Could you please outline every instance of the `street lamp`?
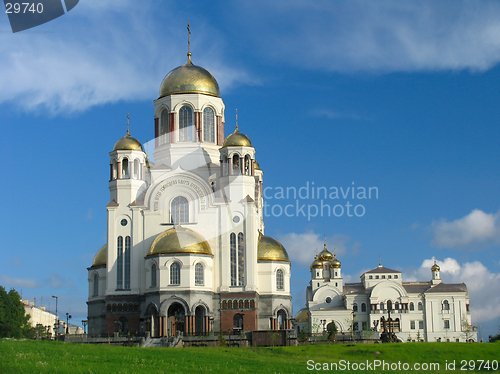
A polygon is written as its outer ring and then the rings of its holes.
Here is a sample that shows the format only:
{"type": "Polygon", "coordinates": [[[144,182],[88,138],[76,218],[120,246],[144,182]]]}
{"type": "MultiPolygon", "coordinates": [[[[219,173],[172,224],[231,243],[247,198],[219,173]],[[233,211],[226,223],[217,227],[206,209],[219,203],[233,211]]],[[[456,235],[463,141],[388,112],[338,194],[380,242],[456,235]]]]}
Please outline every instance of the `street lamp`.
{"type": "Polygon", "coordinates": [[[89,320],[82,320],[82,324],[84,328],[84,334],[86,334],[86,328],[88,321],[89,320]]]}
{"type": "Polygon", "coordinates": [[[59,329],[58,310],[58,296],[53,296],[51,297],[56,299],[56,322],[55,331],[55,335],[57,338],[57,334],[59,329]]]}
{"type": "Polygon", "coordinates": [[[66,334],[69,334],[69,319],[73,317],[70,315],[68,314],[70,313],[66,313],[67,320],[66,329],[66,334]]]}

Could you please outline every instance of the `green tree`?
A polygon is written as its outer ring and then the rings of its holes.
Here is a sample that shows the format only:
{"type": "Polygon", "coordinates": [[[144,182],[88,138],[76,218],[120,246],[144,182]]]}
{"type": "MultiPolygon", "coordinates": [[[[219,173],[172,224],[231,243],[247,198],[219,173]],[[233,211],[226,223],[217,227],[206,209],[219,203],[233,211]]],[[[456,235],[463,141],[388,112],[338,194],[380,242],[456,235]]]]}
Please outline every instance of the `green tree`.
{"type": "Polygon", "coordinates": [[[4,287],[0,285],[0,337],[8,337],[19,338],[28,334],[31,328],[28,322],[30,317],[25,314],[25,310],[19,294],[13,288],[7,293],[4,287]]]}

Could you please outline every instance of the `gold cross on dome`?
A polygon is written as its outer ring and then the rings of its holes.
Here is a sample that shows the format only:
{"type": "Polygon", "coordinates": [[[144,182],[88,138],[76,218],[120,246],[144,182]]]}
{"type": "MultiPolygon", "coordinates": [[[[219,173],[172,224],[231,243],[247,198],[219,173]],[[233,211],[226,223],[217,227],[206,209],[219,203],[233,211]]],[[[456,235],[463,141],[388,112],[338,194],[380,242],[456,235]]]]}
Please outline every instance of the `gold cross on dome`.
{"type": "Polygon", "coordinates": [[[129,120],[130,118],[129,113],[127,113],[127,135],[129,135],[129,120]]]}
{"type": "Polygon", "coordinates": [[[188,34],[188,55],[190,52],[190,36],[191,34],[189,21],[187,26],[188,34]]]}

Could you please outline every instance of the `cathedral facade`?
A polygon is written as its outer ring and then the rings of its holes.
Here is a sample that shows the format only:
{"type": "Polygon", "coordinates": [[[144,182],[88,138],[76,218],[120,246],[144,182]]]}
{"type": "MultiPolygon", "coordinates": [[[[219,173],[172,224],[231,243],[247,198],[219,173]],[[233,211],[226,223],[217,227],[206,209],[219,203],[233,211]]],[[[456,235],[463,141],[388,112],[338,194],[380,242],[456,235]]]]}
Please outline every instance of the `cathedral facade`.
{"type": "Polygon", "coordinates": [[[96,254],[92,266],[88,268],[89,295],[88,304],[88,334],[111,334],[117,332],[136,334],[150,333],[152,337],[172,336],[178,333],[193,334],[291,328],[290,260],[284,247],[277,240],[264,235],[262,184],[264,175],[255,158],[255,150],[249,138],[237,129],[228,136],[224,135],[225,109],[217,81],[207,70],[193,64],[189,52],[187,63],[171,71],[161,83],[159,98],[154,101],[154,128],[155,140],[154,161],[149,159],[140,142],[131,136],[128,129],[126,136],[118,140],[110,153],[110,202],[106,205],[108,215],[107,242],[96,254]]]}
{"type": "Polygon", "coordinates": [[[332,329],[334,323],[337,332],[355,339],[378,340],[383,332],[394,333],[397,341],[478,341],[475,326],[471,326],[471,319],[469,295],[465,283],[445,284],[440,279],[440,267],[435,263],[430,270],[431,276],[430,281],[414,282],[403,282],[403,272],[383,267],[379,262],[379,266],[362,274],[360,283],[344,283],[341,271],[341,262],[327,249],[326,244],[323,251],[317,255],[311,265],[311,281],[306,290],[306,307],[298,312],[295,319],[298,330],[320,335],[332,329]]]}

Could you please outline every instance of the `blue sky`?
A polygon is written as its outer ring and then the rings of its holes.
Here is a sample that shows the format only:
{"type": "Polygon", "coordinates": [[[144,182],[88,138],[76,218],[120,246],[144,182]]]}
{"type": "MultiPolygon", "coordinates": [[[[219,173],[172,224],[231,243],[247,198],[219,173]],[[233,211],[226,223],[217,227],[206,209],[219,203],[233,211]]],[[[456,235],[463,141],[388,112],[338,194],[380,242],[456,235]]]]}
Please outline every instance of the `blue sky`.
{"type": "MultiPolygon", "coordinates": [[[[191,23],[193,62],[208,69],[218,80],[226,107],[226,136],[235,127],[234,113],[237,108],[240,130],[252,139],[270,196],[279,187],[343,187],[377,187],[378,199],[341,199],[324,201],[329,205],[362,204],[364,216],[274,216],[270,213],[297,201],[270,198],[265,233],[281,240],[292,258],[292,290],[295,314],[304,305],[310,265],[316,250],[321,250],[324,234],[331,251],[335,247],[346,281],[358,281],[361,273],[378,265],[380,255],[384,266],[404,271],[403,280],[429,280],[433,256],[440,262],[444,282],[466,282],[470,293],[473,322],[480,327],[484,338],[498,330],[500,311],[500,151],[499,144],[500,94],[500,3],[457,1],[426,2],[386,1],[379,2],[281,1],[173,2],[167,1],[83,0],[69,14],[36,28],[12,35],[6,14],[0,21],[0,66],[0,103],[3,162],[0,285],[22,291],[23,296],[55,310],[51,295],[59,295],[59,314],[72,313],[75,324],[86,318],[87,271],[97,250],[105,243],[110,149],[126,130],[126,113],[131,113],[131,134],[144,143],[153,138],[153,103],[164,75],[186,61],[187,21],[191,23]]],[[[311,198],[298,201],[306,205],[320,206],[320,200],[311,198]]]]}

